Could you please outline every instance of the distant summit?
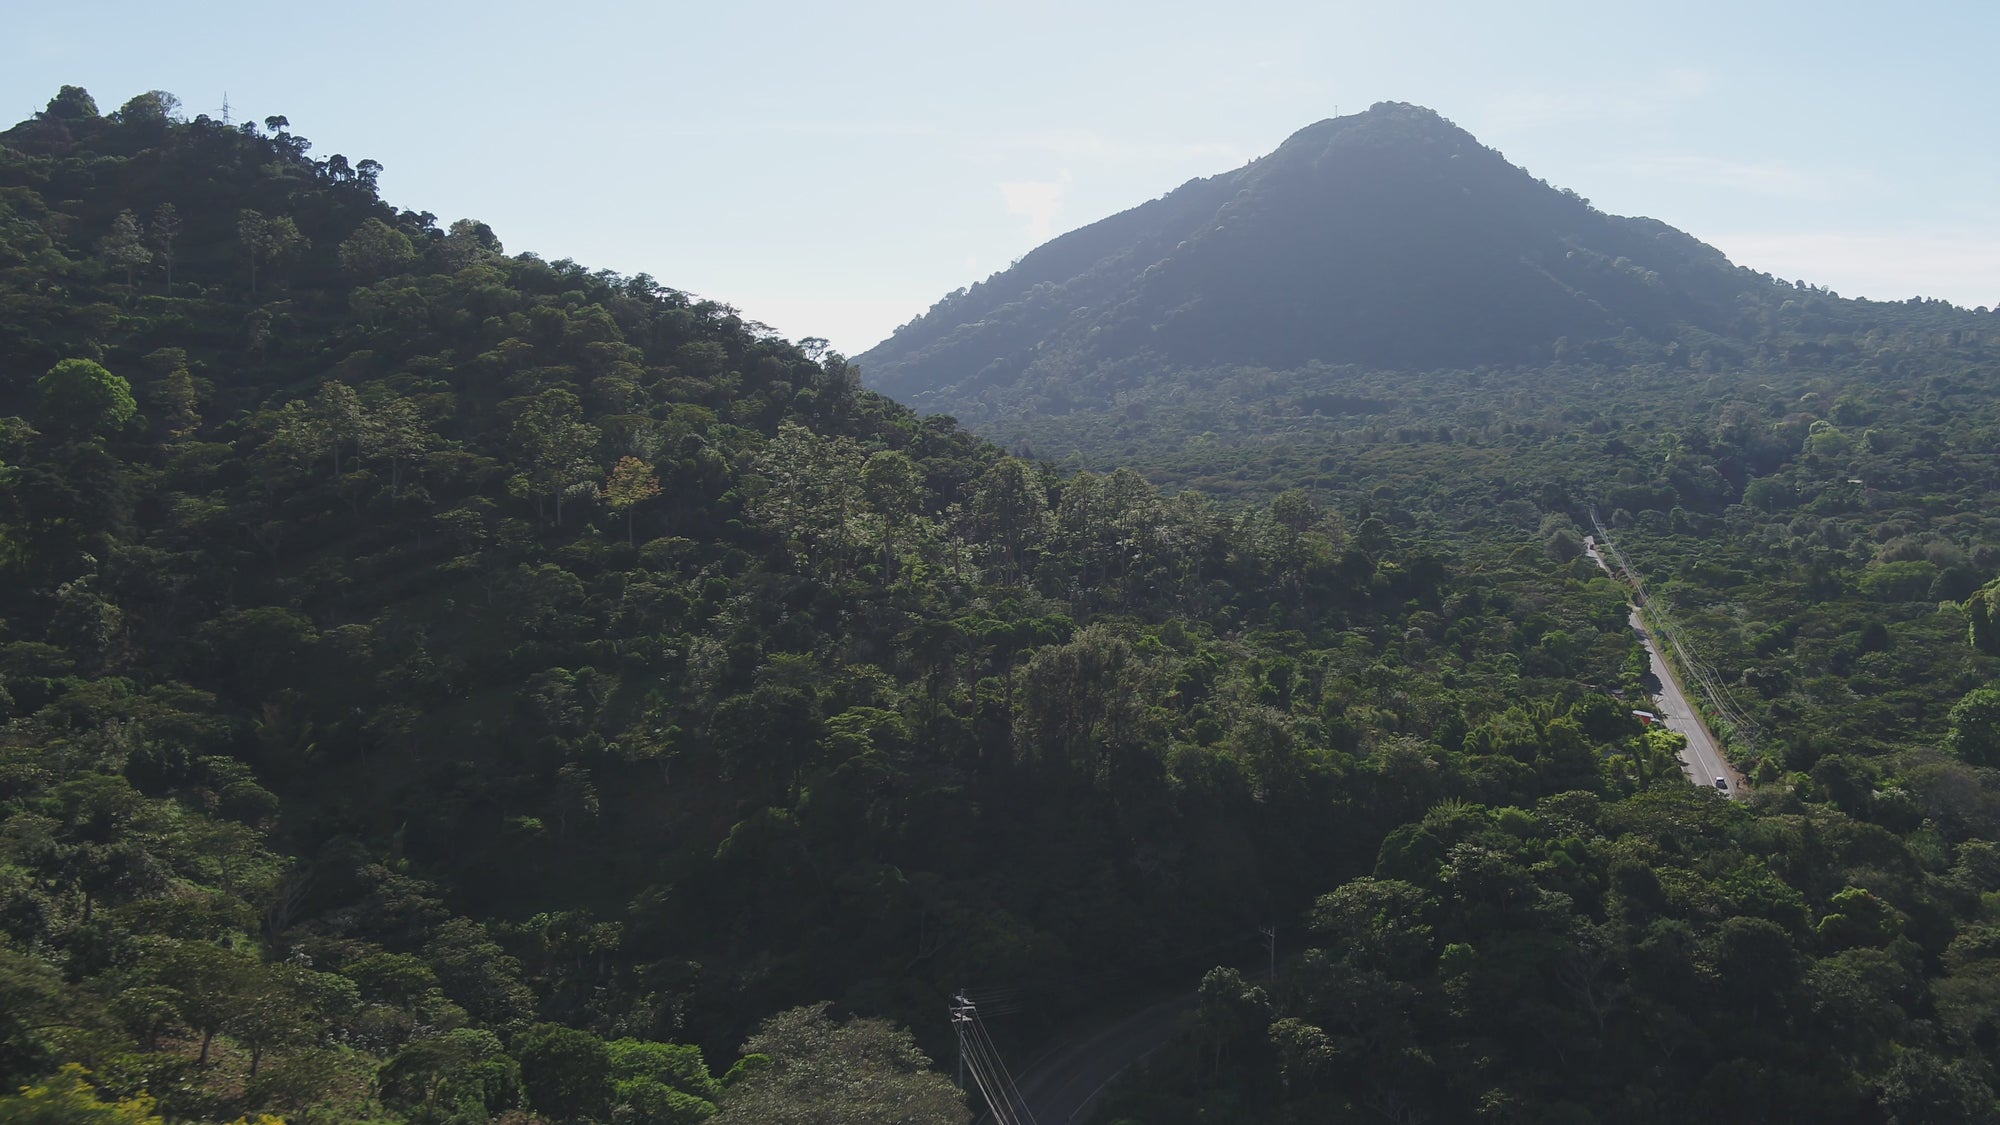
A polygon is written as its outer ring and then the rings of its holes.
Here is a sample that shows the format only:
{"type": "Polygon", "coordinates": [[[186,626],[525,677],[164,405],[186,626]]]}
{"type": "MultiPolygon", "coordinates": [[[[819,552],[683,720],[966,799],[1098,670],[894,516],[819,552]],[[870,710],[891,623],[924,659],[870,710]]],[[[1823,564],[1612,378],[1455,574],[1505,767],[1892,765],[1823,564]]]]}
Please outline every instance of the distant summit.
{"type": "Polygon", "coordinates": [[[1015,400],[1040,399],[1044,410],[1116,391],[1114,365],[1193,369],[1237,364],[1290,369],[1313,361],[1411,369],[1548,360],[1564,337],[1576,342],[1633,332],[1662,340],[1690,327],[1725,335],[1776,292],[1768,278],[1732,265],[1719,251],[1661,222],[1605,215],[1572,191],[1552,189],[1428,108],[1393,102],[1302,128],[1274,152],[1231,172],[1189,182],[1165,196],[1057,238],[982,283],[950,295],[858,359],[871,386],[923,407],[975,418],[1015,400]]]}

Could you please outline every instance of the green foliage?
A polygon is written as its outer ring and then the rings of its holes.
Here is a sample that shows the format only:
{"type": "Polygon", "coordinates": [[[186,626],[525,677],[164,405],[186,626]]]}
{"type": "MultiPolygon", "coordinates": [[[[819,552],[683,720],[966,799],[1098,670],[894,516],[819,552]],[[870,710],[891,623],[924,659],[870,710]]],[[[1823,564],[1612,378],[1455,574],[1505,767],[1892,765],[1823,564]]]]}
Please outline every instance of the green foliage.
{"type": "Polygon", "coordinates": [[[135,271],[151,261],[153,254],[147,247],[136,216],[129,210],[119,212],[113,222],[111,230],[100,242],[100,251],[108,264],[124,271],[127,285],[133,284],[135,271]]]}
{"type": "Polygon", "coordinates": [[[1838,949],[1861,945],[1872,946],[1885,945],[1902,933],[1903,920],[1898,912],[1871,893],[1861,888],[1850,887],[1834,895],[1829,903],[1831,910],[1815,927],[1816,934],[1829,948],[1838,949]]]}
{"type": "MultiPolygon", "coordinates": [[[[1204,988],[1206,1023],[1107,1114],[1148,1121],[1409,1119],[1686,1120],[1773,1101],[1804,1120],[1988,1119],[1994,964],[1982,937],[1981,857],[1999,826],[1979,708],[1994,674],[1989,586],[2000,566],[1991,314],[1921,300],[1889,306],[1744,274],[1674,274],[1685,309],[1613,341],[1587,331],[1506,357],[1475,326],[1490,309],[1397,306],[1379,331],[1272,355],[1314,329],[1238,316],[1224,333],[1149,303],[1163,276],[1219,305],[1271,275],[1329,285],[1335,268],[1270,273],[1269,255],[1161,263],[1124,245],[1137,211],[1069,236],[971,292],[954,295],[864,359],[880,384],[962,412],[992,434],[1073,465],[1138,467],[1153,482],[1268,506],[1270,582],[1321,556],[1347,581],[1372,579],[1349,563],[1412,543],[1448,544],[1454,563],[1512,575],[1513,670],[1528,676],[1621,665],[1603,684],[1614,709],[1527,699],[1470,706],[1411,741],[1375,735],[1332,792],[1366,783],[1382,809],[1372,880],[1344,881],[1307,916],[1323,935],[1281,975],[1268,1012],[1230,1024],[1224,984],[1204,988]],[[1643,656],[1616,639],[1627,598],[1585,558],[1575,535],[1595,509],[1645,583],[1650,616],[1672,623],[1734,713],[1721,732],[1758,782],[1737,804],[1680,788],[1679,736],[1617,725],[1648,685],[1643,656]],[[1342,348],[1382,344],[1436,315],[1438,348],[1480,344],[1482,363],[1392,363],[1342,348]],[[1310,517],[1304,499],[1351,516],[1352,536],[1323,554],[1279,537],[1310,517]],[[1731,324],[1701,320],[1707,284],[1737,285],[1731,324]],[[1559,627],[1528,610],[1559,589],[1582,616],[1559,627]],[[1115,310],[1148,331],[1137,345],[1097,310],[1115,310]],[[1589,805],[1551,806],[1572,784],[1592,788],[1589,805]],[[1114,250],[1149,276],[1129,291],[1114,250]],[[1949,1047],[1927,1030],[1934,1003],[1949,1047]]],[[[1411,669],[1458,649],[1454,686],[1495,670],[1462,586],[1407,620],[1395,657],[1411,669]]],[[[1101,676],[1080,663],[1036,681],[1063,718],[1102,727],[1082,686],[1101,676]]],[[[1236,717],[1225,740],[1242,771],[1300,729],[1236,717]]],[[[1341,724],[1371,713],[1351,696],[1306,737],[1341,745],[1341,724]]],[[[1387,112],[1372,124],[1393,148],[1419,132],[1387,112]]],[[[1274,666],[1260,697],[1283,701],[1294,680],[1274,666]]],[[[1197,183],[1174,202],[1212,228],[1197,183]]],[[[1281,177],[1304,146],[1262,161],[1281,177]]],[[[1256,197],[1249,170],[1223,181],[1256,197]]],[[[1462,261],[1433,275],[1478,276],[1462,261]]]]}
{"type": "Polygon", "coordinates": [[[828,1122],[843,1125],[970,1123],[973,1117],[951,1081],[929,1070],[930,1061],[907,1035],[878,1020],[852,1019],[838,1023],[828,1016],[825,1004],[785,1011],[764,1021],[742,1048],[746,1056],[762,1055],[768,1063],[729,1085],[716,1125],[828,1122]]]}
{"type": "Polygon", "coordinates": [[[2000,656],[2000,579],[1996,579],[1968,597],[1964,606],[1968,619],[1968,642],[1977,652],[1990,656],[2000,656]]]}
{"type": "Polygon", "coordinates": [[[1941,1059],[1927,1052],[1912,1050],[1902,1053],[1882,1085],[1880,1104],[1892,1125],[1953,1122],[1968,1125],[1989,1125],[2000,1118],[2000,1111],[1996,1111],[1994,1092],[1988,1080],[1972,1065],[1961,1059],[1941,1059]]]}
{"type": "Polygon", "coordinates": [[[60,1072],[46,1083],[24,1087],[16,1094],[0,1097],[0,1123],[7,1125],[161,1125],[164,1119],[153,1112],[154,1100],[144,1095],[112,1102],[101,1100],[89,1080],[90,1072],[75,1063],[64,1065],[60,1072]]]}
{"type": "Polygon", "coordinates": [[[48,117],[75,120],[94,118],[98,116],[98,108],[92,96],[81,87],[65,85],[47,105],[43,115],[48,117]]]}
{"type": "Polygon", "coordinates": [[[463,1028],[411,1041],[381,1068],[378,1077],[384,1101],[410,1112],[416,1120],[441,1122],[482,1121],[518,1104],[522,1093],[522,1066],[505,1052],[498,1038],[486,1030],[463,1028]]]}
{"type": "MultiPolygon", "coordinates": [[[[1918,1016],[1928,1003],[1913,920],[1937,908],[1936,886],[1902,881],[1884,896],[1851,884],[1815,900],[1823,918],[1812,930],[1779,871],[1793,872],[1808,889],[1834,871],[1874,879],[1887,871],[1910,872],[1911,854],[1884,833],[1875,837],[1839,812],[1762,814],[1681,784],[1611,803],[1581,794],[1559,794],[1527,808],[1436,807],[1423,823],[1444,861],[1408,880],[1354,879],[1322,898],[1310,916],[1317,940],[1282,967],[1273,1004],[1225,968],[1205,977],[1192,1035],[1149,1070],[1150,1092],[1114,1098],[1107,1113],[1175,1122],[1226,1095],[1256,1120],[1337,1120],[1389,1104],[1430,1120],[1469,1120],[1497,1101],[1563,1109],[1575,1120],[1683,1121],[1700,1110],[1739,1059],[1753,1059],[1802,1116],[1832,1121],[1880,1091],[1883,1105],[1976,1098],[1978,1068],[1921,1054],[1918,1016]]],[[[1947,996],[1979,979],[1993,943],[1961,936],[1947,996]]]]}
{"type": "MultiPolygon", "coordinates": [[[[1377,1114],[1683,1120],[1762,1082],[1827,1121],[1843,1106],[1958,1105],[1991,1065],[2000,948],[1983,932],[2000,879],[1976,705],[1994,670],[1955,609],[2000,571],[1982,349],[1948,310],[1772,309],[1769,327],[1603,348],[1582,332],[1540,366],[1454,371],[1223,368],[1183,396],[1127,395],[1147,415],[1037,428],[1034,442],[1091,438],[1093,463],[1161,442],[1108,473],[1036,463],[860,389],[845,359],[655,283],[506,251],[489,227],[396,210],[376,197],[373,162],[313,158],[285,121],[228,129],[144,95],[108,119],[72,92],[0,139],[0,371],[68,373],[1,384],[0,445],[0,1080],[42,1086],[73,1061],[174,1119],[628,1120],[966,1118],[919,1048],[944,1049],[940,999],[971,980],[1018,990],[1022,1045],[1122,994],[1192,987],[1185,965],[1262,956],[1250,922],[1306,918],[1314,946],[1267,986],[1224,973],[1202,988],[1202,1032],[1157,1104],[1185,1096],[1220,1120],[1377,1114]],[[1673,736],[1637,727],[1646,674],[1621,584],[1575,553],[1593,501],[1668,614],[1758,725],[1756,791],[1741,803],[1685,785],[1673,736]],[[1817,406],[1826,399],[1849,447],[1808,450],[1817,406]],[[713,1082],[707,1055],[745,1040],[746,1056],[713,1082]]],[[[1658,252],[1763,310],[1771,286],[1670,246],[1658,252]]]]}
{"type": "Polygon", "coordinates": [[[698,1046],[658,1043],[626,1038],[607,1043],[610,1056],[614,1102],[622,1108],[617,1117],[651,1125],[691,1125],[717,1113],[714,1103],[723,1086],[711,1077],[698,1046]]]}
{"type": "Polygon", "coordinates": [[[2000,689],[1979,688],[1970,692],[1952,707],[1949,716],[1950,729],[1945,746],[1947,751],[1970,763],[1987,766],[2000,765],[2000,689]]]}
{"type": "Polygon", "coordinates": [[[239,212],[236,225],[236,235],[240,257],[248,264],[249,291],[256,294],[260,270],[280,266],[310,247],[310,243],[291,216],[267,217],[257,210],[246,208],[239,212]]]}
{"type": "Polygon", "coordinates": [[[67,359],[56,364],[38,380],[37,419],[44,429],[59,433],[89,436],[114,431],[131,420],[138,411],[129,382],[88,359],[67,359]]]}
{"type": "Polygon", "coordinates": [[[380,219],[370,217],[338,247],[338,260],[341,268],[359,280],[370,281],[402,271],[416,260],[416,251],[408,236],[380,219]]]}
{"type": "Polygon", "coordinates": [[[613,1093],[610,1053],[603,1041],[585,1031],[554,1024],[536,1024],[517,1035],[511,1052],[520,1062],[521,1077],[529,1102],[537,1111],[560,1122],[602,1119],[608,1111],[613,1093]]]}

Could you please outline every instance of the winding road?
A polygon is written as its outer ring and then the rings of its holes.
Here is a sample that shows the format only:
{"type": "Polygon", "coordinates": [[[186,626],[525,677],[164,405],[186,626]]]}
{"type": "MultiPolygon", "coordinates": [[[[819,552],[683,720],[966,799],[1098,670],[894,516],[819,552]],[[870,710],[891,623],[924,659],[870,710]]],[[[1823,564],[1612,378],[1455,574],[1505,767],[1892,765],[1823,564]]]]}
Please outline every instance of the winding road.
{"type": "MultiPolygon", "coordinates": [[[[1019,1089],[1036,1125],[1075,1125],[1088,1120],[1091,1110],[1114,1080],[1167,1044],[1183,1029],[1197,1001],[1189,992],[1068,1037],[1026,1069],[1019,1089]]],[[[1661,722],[1687,739],[1679,760],[1691,783],[1711,789],[1719,776],[1728,782],[1727,796],[1733,799],[1743,793],[1744,777],[1724,756],[1704,721],[1690,704],[1680,682],[1635,606],[1628,619],[1647,651],[1652,675],[1660,685],[1653,710],[1661,722]]],[[[1615,575],[1598,550],[1594,537],[1585,537],[1586,553],[1608,574],[1615,575]]],[[[993,1120],[989,1113],[980,1118],[982,1124],[993,1120]]]]}
{"type": "MultiPolygon", "coordinates": [[[[1112,1022],[1089,1029],[1065,1041],[1031,1065],[1019,1087],[1036,1125],[1067,1125],[1084,1122],[1102,1094],[1119,1075],[1163,1047],[1181,1031],[1196,1004],[1196,995],[1190,992],[1156,1004],[1112,1022]]],[[[990,1114],[980,1119],[990,1123],[990,1114]]]]}

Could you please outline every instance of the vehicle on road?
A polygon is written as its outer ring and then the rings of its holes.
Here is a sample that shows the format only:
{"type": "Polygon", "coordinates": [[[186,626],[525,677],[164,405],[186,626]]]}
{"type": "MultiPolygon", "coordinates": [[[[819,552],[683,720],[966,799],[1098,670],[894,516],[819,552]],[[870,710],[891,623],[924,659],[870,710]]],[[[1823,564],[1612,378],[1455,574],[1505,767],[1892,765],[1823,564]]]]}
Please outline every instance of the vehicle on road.
{"type": "Polygon", "coordinates": [[[1717,776],[1714,780],[1714,787],[1719,790],[1727,791],[1729,787],[1726,777],[1717,776]]]}

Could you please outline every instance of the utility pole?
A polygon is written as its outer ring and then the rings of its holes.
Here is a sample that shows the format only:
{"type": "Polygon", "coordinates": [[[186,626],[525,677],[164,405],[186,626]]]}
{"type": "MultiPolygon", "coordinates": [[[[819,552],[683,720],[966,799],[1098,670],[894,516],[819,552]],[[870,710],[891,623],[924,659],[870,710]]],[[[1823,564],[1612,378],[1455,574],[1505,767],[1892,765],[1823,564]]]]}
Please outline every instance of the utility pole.
{"type": "Polygon", "coordinates": [[[952,997],[949,1013],[957,1036],[959,1051],[959,1079],[962,1093],[968,1066],[974,1086],[978,1090],[996,1125],[1034,1125],[1034,1119],[1014,1080],[981,1022],[977,1007],[963,991],[952,997]]]}
{"type": "Polygon", "coordinates": [[[222,124],[226,126],[231,125],[231,109],[226,91],[224,92],[221,110],[222,124]]]}
{"type": "Polygon", "coordinates": [[[962,990],[953,996],[953,1003],[950,1008],[950,1016],[957,1037],[957,1084],[963,1094],[965,1090],[965,1065],[966,1061],[965,1040],[965,1026],[973,1017],[975,1009],[965,998],[962,990]]]}
{"type": "Polygon", "coordinates": [[[1268,963],[1267,978],[1275,983],[1275,923],[1269,926],[1261,928],[1259,932],[1265,939],[1267,947],[1268,963]]]}

